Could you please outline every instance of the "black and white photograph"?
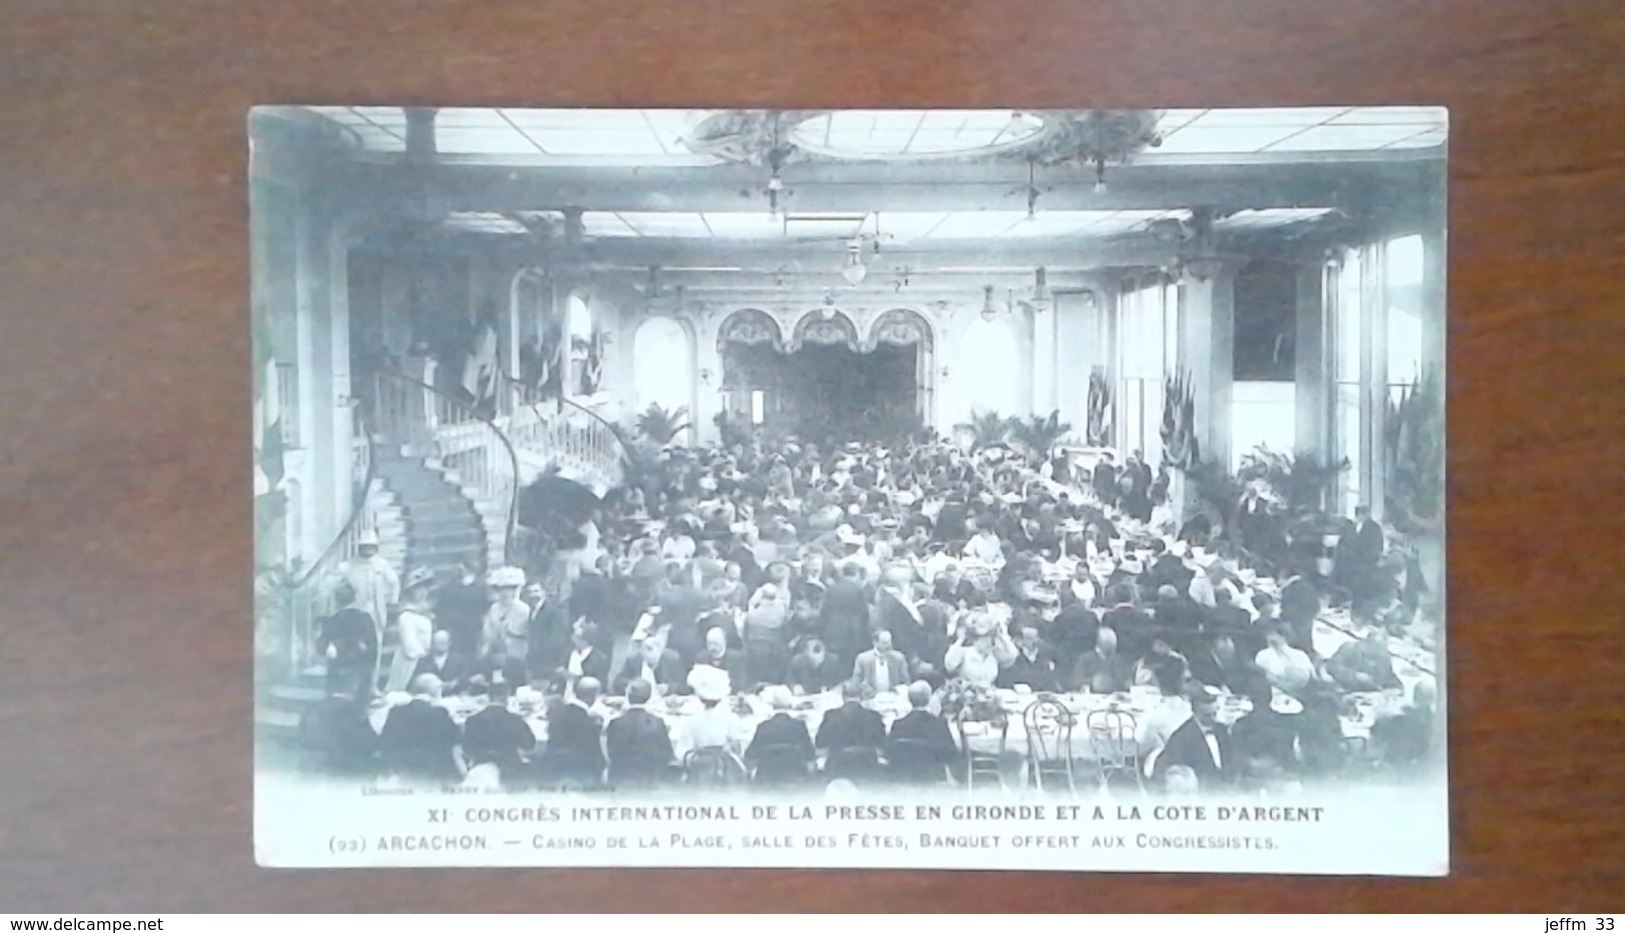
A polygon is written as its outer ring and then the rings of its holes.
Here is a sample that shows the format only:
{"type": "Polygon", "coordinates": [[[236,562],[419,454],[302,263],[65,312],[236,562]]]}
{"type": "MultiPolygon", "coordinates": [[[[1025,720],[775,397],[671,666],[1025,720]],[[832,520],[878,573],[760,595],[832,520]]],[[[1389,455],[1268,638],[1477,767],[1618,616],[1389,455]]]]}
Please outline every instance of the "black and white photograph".
{"type": "Polygon", "coordinates": [[[872,867],[1440,875],[1449,871],[1445,633],[1446,110],[1435,107],[999,110],[648,110],[281,105],[249,113],[254,500],[255,842],[259,863],[272,866],[569,865],[872,867]]]}

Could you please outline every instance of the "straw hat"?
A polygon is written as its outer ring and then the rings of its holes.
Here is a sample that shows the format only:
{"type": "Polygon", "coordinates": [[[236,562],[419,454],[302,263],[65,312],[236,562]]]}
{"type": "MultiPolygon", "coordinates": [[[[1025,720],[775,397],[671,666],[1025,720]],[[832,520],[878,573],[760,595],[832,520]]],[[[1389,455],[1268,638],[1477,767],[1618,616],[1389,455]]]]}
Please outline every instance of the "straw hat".
{"type": "Polygon", "coordinates": [[[728,673],[709,665],[698,665],[691,671],[688,680],[696,695],[701,701],[719,702],[729,696],[730,688],[728,673]]]}

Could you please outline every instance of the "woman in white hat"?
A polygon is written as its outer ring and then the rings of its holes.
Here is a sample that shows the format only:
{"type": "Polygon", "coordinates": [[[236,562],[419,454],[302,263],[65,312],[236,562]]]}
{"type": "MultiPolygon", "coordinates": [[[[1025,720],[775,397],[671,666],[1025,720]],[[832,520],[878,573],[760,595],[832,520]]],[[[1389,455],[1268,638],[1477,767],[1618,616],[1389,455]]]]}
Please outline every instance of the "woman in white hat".
{"type": "Polygon", "coordinates": [[[525,572],[518,567],[501,567],[491,572],[488,581],[494,599],[487,612],[484,624],[482,644],[483,650],[487,655],[498,654],[526,663],[529,658],[529,629],[530,609],[518,596],[525,583],[525,572]]]}
{"type": "Polygon", "coordinates": [[[405,691],[411,681],[419,660],[428,654],[433,633],[433,623],[429,597],[434,578],[434,572],[428,567],[418,567],[409,572],[404,582],[401,608],[397,618],[398,642],[385,689],[387,693],[405,691]]]}

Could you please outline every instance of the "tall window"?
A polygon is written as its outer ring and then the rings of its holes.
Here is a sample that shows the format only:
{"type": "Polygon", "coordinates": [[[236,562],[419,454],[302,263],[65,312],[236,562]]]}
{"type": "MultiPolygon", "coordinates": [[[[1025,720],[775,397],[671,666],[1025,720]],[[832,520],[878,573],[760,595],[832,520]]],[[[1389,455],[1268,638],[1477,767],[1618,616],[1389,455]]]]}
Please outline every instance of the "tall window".
{"type": "Polygon", "coordinates": [[[1164,378],[1178,364],[1178,318],[1180,294],[1177,285],[1158,283],[1123,292],[1119,299],[1117,319],[1117,367],[1119,378],[1117,407],[1118,445],[1125,452],[1141,449],[1148,463],[1158,464],[1162,457],[1161,430],[1164,378]]]}
{"type": "Polygon", "coordinates": [[[1333,287],[1326,289],[1331,301],[1333,323],[1332,334],[1334,387],[1334,405],[1332,459],[1345,459],[1354,467],[1342,474],[1338,492],[1338,509],[1345,514],[1359,502],[1362,491],[1364,403],[1363,379],[1364,341],[1364,305],[1366,249],[1350,249],[1331,277],[1333,287]]]}
{"type": "Polygon", "coordinates": [[[1388,241],[1385,247],[1384,295],[1387,317],[1385,354],[1386,358],[1386,381],[1390,396],[1395,398],[1402,387],[1413,385],[1418,381],[1421,369],[1423,333],[1422,323],[1423,301],[1424,248],[1421,236],[1413,235],[1388,241]]]}
{"type": "Polygon", "coordinates": [[[1389,404],[1418,379],[1424,359],[1424,314],[1439,312],[1426,306],[1424,287],[1426,248],[1421,235],[1407,235],[1348,251],[1327,284],[1333,380],[1332,458],[1346,458],[1353,468],[1341,475],[1337,507],[1346,515],[1357,505],[1368,504],[1381,514],[1383,489],[1383,426],[1389,404]]]}

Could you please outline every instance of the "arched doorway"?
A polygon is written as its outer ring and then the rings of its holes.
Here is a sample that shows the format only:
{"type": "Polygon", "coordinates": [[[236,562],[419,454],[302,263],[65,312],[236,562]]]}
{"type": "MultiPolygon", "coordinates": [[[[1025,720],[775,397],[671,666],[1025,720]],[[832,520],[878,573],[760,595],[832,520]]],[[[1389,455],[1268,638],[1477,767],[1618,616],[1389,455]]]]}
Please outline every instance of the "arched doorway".
{"type": "Polygon", "coordinates": [[[693,413],[694,377],[694,356],[689,333],[680,321],[663,315],[649,318],[639,325],[633,336],[632,398],[634,414],[643,412],[653,403],[671,411],[683,407],[693,413]]]}
{"type": "Polygon", "coordinates": [[[760,427],[768,424],[779,400],[779,364],[784,343],[782,332],[776,320],[761,309],[748,308],[735,311],[724,320],[718,331],[717,347],[722,369],[721,393],[722,413],[730,420],[760,427]]]}
{"type": "Polygon", "coordinates": [[[922,424],[929,425],[935,422],[934,376],[936,343],[932,328],[928,320],[917,312],[903,307],[885,311],[872,324],[864,346],[865,352],[873,353],[884,348],[897,348],[913,354],[912,380],[913,384],[912,410],[922,424]]]}

